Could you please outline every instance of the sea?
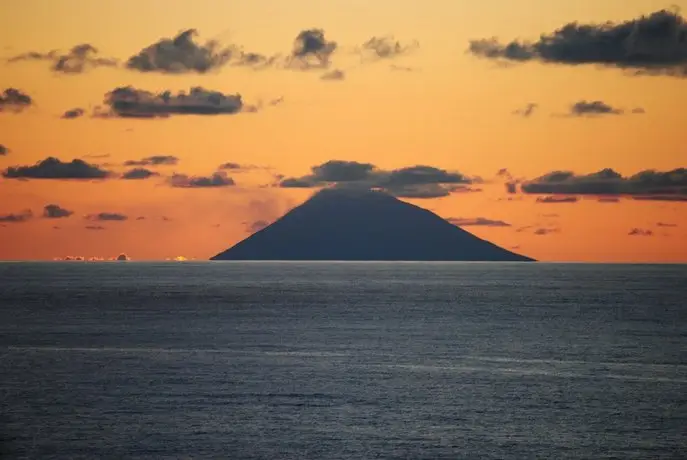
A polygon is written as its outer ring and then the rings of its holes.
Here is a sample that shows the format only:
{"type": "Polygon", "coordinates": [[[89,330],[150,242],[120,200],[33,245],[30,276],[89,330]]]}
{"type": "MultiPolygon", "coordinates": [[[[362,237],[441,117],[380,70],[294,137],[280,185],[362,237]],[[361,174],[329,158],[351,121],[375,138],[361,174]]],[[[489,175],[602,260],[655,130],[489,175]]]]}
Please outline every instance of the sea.
{"type": "Polygon", "coordinates": [[[13,262],[0,264],[0,458],[14,459],[687,459],[687,265],[508,263],[199,262],[13,262]]]}

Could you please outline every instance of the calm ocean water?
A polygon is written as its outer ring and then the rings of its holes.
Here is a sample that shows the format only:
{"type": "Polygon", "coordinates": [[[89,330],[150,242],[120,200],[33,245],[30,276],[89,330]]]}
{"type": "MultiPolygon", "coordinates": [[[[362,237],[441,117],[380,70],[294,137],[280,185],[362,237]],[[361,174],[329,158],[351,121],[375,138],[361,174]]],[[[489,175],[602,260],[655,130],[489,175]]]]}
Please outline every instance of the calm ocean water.
{"type": "Polygon", "coordinates": [[[171,458],[288,459],[687,458],[687,266],[630,265],[442,263],[2,263],[0,267],[0,454],[4,458],[171,458]]]}

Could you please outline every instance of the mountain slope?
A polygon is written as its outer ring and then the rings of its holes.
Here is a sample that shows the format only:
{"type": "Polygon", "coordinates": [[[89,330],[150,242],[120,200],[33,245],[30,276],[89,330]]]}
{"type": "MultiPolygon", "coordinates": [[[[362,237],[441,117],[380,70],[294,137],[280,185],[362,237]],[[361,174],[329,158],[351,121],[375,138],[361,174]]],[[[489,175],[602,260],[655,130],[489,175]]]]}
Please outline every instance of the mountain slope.
{"type": "Polygon", "coordinates": [[[479,238],[449,223],[430,211],[401,201],[396,198],[381,192],[338,189],[325,189],[272,224],[212,258],[212,260],[346,260],[369,261],[532,261],[532,259],[506,250],[479,238]]]}

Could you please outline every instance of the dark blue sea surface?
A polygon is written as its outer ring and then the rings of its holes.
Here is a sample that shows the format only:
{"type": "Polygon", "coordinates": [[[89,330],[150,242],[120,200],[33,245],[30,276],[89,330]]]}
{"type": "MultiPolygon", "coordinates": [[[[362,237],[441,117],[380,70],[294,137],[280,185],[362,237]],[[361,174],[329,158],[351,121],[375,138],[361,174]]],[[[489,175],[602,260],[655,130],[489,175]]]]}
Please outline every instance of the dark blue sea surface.
{"type": "Polygon", "coordinates": [[[687,458],[687,265],[500,264],[494,263],[87,263],[61,263],[1,263],[0,272],[0,457],[45,459],[146,458],[308,459],[687,458]]]}

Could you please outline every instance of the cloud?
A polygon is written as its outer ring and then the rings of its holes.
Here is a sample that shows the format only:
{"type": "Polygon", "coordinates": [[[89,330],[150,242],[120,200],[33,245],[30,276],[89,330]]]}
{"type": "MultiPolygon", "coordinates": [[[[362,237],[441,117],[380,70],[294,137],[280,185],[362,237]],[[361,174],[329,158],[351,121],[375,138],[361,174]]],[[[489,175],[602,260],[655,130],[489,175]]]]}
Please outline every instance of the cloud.
{"type": "Polygon", "coordinates": [[[129,170],[122,174],[121,179],[130,180],[138,180],[147,179],[154,176],[158,176],[160,174],[145,168],[134,168],[129,170]]]}
{"type": "Polygon", "coordinates": [[[506,192],[509,194],[513,194],[517,193],[517,190],[518,184],[514,182],[508,182],[505,184],[506,190],[506,192]]]}
{"type": "Polygon", "coordinates": [[[19,113],[28,108],[34,103],[31,97],[27,94],[15,88],[6,88],[0,95],[0,112],[4,112],[19,113]]]}
{"type": "Polygon", "coordinates": [[[274,65],[279,57],[278,55],[268,56],[259,53],[251,52],[245,52],[236,50],[233,55],[231,61],[231,65],[235,66],[250,67],[254,69],[263,69],[274,65]]]}
{"type": "Polygon", "coordinates": [[[43,215],[44,218],[59,219],[57,218],[66,218],[70,217],[73,213],[73,211],[63,208],[56,204],[49,204],[44,206],[43,215]]]}
{"type": "Polygon", "coordinates": [[[533,233],[538,236],[543,236],[548,235],[554,233],[559,233],[561,229],[555,228],[537,228],[533,233]]]}
{"type": "Polygon", "coordinates": [[[257,232],[270,225],[270,223],[266,221],[262,220],[258,220],[249,224],[247,229],[250,233],[254,233],[257,232]]]}
{"type": "Polygon", "coordinates": [[[72,109],[67,110],[62,114],[61,118],[64,119],[73,119],[78,118],[84,115],[85,114],[85,110],[81,108],[74,108],[72,109]]]}
{"type": "Polygon", "coordinates": [[[597,199],[597,202],[602,203],[617,203],[621,200],[617,197],[601,197],[597,199]]]}
{"type": "Polygon", "coordinates": [[[687,196],[671,195],[648,195],[644,196],[632,196],[632,199],[636,200],[647,201],[658,201],[681,202],[687,202],[687,196]]]}
{"type": "Polygon", "coordinates": [[[70,162],[65,162],[53,157],[49,157],[31,166],[15,166],[7,168],[3,173],[3,177],[11,179],[103,179],[111,174],[107,171],[102,169],[98,166],[79,159],[75,159],[70,162]]]}
{"type": "Polygon", "coordinates": [[[334,53],[338,46],[336,42],[327,40],[323,29],[308,29],[300,32],[295,39],[292,52],[289,58],[289,65],[294,68],[305,70],[315,68],[329,68],[331,55],[334,53]]]}
{"type": "Polygon", "coordinates": [[[653,236],[653,232],[651,230],[647,230],[639,228],[632,228],[628,233],[629,236],[653,236]]]}
{"type": "Polygon", "coordinates": [[[637,199],[662,199],[680,201],[687,198],[687,168],[679,168],[664,172],[649,170],[642,171],[632,176],[624,177],[612,169],[606,168],[594,173],[583,175],[578,175],[570,171],[554,171],[528,182],[523,183],[521,189],[524,193],[537,194],[546,194],[615,196],[624,195],[632,196],[637,199]]]}
{"type": "Polygon", "coordinates": [[[390,64],[389,68],[394,71],[407,72],[413,72],[417,70],[419,69],[407,66],[401,66],[394,64],[390,64]]]}
{"type": "Polygon", "coordinates": [[[100,225],[90,225],[83,227],[88,230],[98,231],[105,230],[106,228],[100,225]]]}
{"type": "Polygon", "coordinates": [[[243,168],[241,164],[233,162],[227,162],[220,165],[219,165],[218,169],[221,170],[239,170],[243,168]]]}
{"type": "Polygon", "coordinates": [[[98,107],[92,116],[99,118],[160,118],[175,115],[204,115],[235,114],[247,110],[240,94],[227,94],[198,87],[192,87],[188,93],[181,91],[175,94],[168,90],[160,93],[155,93],[128,86],[116,88],[105,95],[104,103],[106,108],[98,107]]]}
{"type": "Polygon", "coordinates": [[[177,157],[170,155],[156,155],[152,156],[146,157],[140,160],[128,160],[124,162],[124,166],[147,166],[170,165],[176,165],[179,160],[177,157]]]}
{"type": "Polygon", "coordinates": [[[344,71],[339,69],[335,69],[321,75],[320,78],[321,80],[332,81],[341,81],[345,79],[346,75],[344,71]]]}
{"type": "Polygon", "coordinates": [[[400,55],[406,54],[410,51],[419,47],[419,43],[415,41],[407,45],[403,45],[392,36],[387,36],[377,37],[375,36],[366,41],[361,47],[361,52],[364,57],[369,57],[375,59],[387,59],[394,58],[400,55]]]}
{"type": "Polygon", "coordinates": [[[574,116],[601,115],[619,115],[624,113],[623,110],[615,108],[600,100],[590,101],[581,100],[573,104],[570,108],[570,114],[574,116]]]}
{"type": "Polygon", "coordinates": [[[655,225],[659,227],[664,227],[673,228],[678,227],[678,225],[673,223],[669,223],[659,222],[655,225]]]}
{"type": "Polygon", "coordinates": [[[186,29],[173,38],[163,38],[141,50],[138,54],[131,56],[126,63],[127,69],[143,72],[156,72],[173,74],[188,73],[205,73],[221,67],[229,62],[235,49],[231,47],[223,47],[216,41],[211,40],[203,44],[193,41],[198,32],[194,29],[186,29]]]}
{"type": "Polygon", "coordinates": [[[2,144],[0,144],[0,156],[4,156],[11,152],[11,151],[9,148],[2,144]]]}
{"type": "Polygon", "coordinates": [[[537,103],[528,103],[523,107],[514,111],[513,113],[514,115],[518,115],[525,118],[529,118],[536,110],[539,106],[537,103]]]}
{"type": "Polygon", "coordinates": [[[16,214],[12,213],[3,215],[0,215],[0,222],[7,223],[21,223],[25,222],[29,220],[34,216],[31,210],[25,210],[16,214]]]}
{"type": "Polygon", "coordinates": [[[58,50],[53,50],[46,53],[36,52],[29,52],[18,55],[8,59],[9,63],[24,61],[48,61],[52,63],[51,70],[54,72],[66,74],[80,74],[92,68],[103,67],[116,67],[118,63],[117,59],[98,57],[99,52],[97,48],[90,44],[84,43],[73,47],[65,54],[60,54],[58,50]]]}
{"type": "Polygon", "coordinates": [[[484,58],[519,62],[532,61],[565,65],[590,64],[632,70],[637,74],[687,77],[687,49],[685,38],[687,34],[687,23],[678,11],[661,10],[648,15],[617,23],[611,22],[586,24],[574,22],[568,23],[551,33],[543,33],[537,41],[513,41],[503,44],[495,38],[472,40],[469,47],[469,52],[476,56],[484,58]]]}
{"type": "Polygon", "coordinates": [[[482,217],[472,218],[462,218],[458,217],[456,218],[451,218],[445,219],[450,223],[460,227],[465,226],[477,226],[500,227],[511,227],[511,224],[500,220],[494,220],[482,217]]]}
{"type": "Polygon", "coordinates": [[[218,171],[209,176],[190,176],[183,174],[175,174],[170,178],[169,182],[172,187],[181,188],[213,188],[234,186],[235,184],[234,180],[222,171],[218,171]]]}
{"type": "Polygon", "coordinates": [[[578,200],[578,198],[573,196],[547,196],[543,197],[538,197],[536,201],[539,203],[555,204],[564,203],[576,203],[578,200]]]}
{"type": "Polygon", "coordinates": [[[341,186],[371,189],[382,189],[388,193],[398,197],[411,198],[434,198],[446,196],[453,192],[475,191],[464,186],[474,181],[460,173],[424,165],[419,165],[387,171],[379,169],[374,164],[351,161],[332,160],[311,168],[311,174],[305,176],[286,178],[280,181],[279,186],[285,188],[310,188],[332,186],[341,186]]]}
{"type": "Polygon", "coordinates": [[[129,217],[125,215],[120,213],[108,212],[99,212],[101,213],[87,215],[85,218],[89,220],[96,221],[126,221],[129,217]]]}

